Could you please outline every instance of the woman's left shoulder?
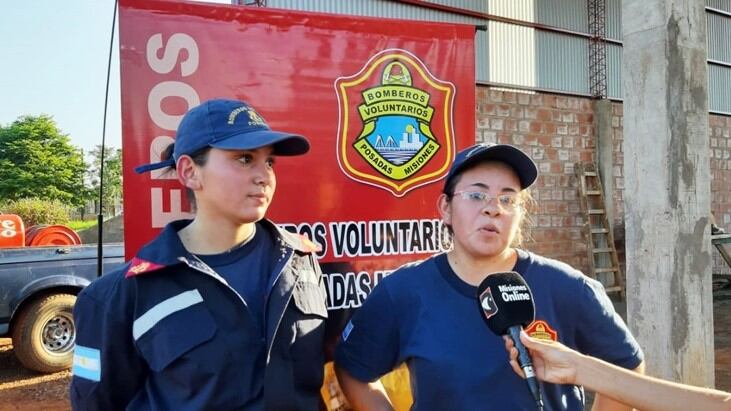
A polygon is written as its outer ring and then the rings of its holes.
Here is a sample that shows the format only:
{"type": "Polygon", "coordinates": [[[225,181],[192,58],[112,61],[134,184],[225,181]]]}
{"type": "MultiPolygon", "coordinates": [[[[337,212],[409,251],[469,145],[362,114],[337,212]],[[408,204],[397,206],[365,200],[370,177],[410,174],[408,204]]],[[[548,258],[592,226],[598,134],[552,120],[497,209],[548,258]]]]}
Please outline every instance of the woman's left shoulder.
{"type": "Polygon", "coordinates": [[[554,286],[562,287],[571,286],[570,288],[584,286],[589,278],[580,271],[565,262],[526,251],[521,251],[521,256],[526,260],[523,270],[523,274],[527,281],[546,282],[554,286]]]}
{"type": "Polygon", "coordinates": [[[321,250],[321,245],[314,242],[306,235],[291,232],[287,230],[267,219],[263,219],[257,222],[257,228],[267,233],[270,240],[275,246],[282,246],[292,248],[299,254],[307,255],[308,254],[318,254],[321,250]]]}

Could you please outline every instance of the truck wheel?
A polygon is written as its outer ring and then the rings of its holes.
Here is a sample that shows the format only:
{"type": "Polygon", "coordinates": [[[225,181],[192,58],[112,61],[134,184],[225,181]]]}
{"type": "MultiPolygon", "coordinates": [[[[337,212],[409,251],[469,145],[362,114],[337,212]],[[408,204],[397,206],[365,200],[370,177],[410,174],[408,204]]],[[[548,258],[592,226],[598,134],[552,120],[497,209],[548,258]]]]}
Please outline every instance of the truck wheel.
{"type": "Polygon", "coordinates": [[[18,316],[13,326],[12,335],[13,348],[16,356],[25,367],[37,371],[46,373],[55,372],[69,368],[72,363],[76,332],[73,320],[72,311],[77,296],[69,294],[53,294],[38,299],[25,306],[18,316]]]}

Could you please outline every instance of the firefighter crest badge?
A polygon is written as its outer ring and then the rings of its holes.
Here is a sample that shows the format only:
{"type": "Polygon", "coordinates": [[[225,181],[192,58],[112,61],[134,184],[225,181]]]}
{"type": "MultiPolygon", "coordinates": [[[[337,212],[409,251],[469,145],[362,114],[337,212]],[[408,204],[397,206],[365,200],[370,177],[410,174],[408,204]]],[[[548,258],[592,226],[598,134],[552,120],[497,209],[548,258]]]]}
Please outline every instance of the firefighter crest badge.
{"type": "Polygon", "coordinates": [[[356,75],[336,79],[335,85],[339,104],[339,121],[337,154],[340,167],[345,174],[354,180],[387,190],[399,198],[413,189],[438,180],[445,176],[454,155],[453,109],[455,90],[454,84],[434,77],[424,63],[416,56],[404,50],[390,49],[381,52],[372,57],[356,75]]]}

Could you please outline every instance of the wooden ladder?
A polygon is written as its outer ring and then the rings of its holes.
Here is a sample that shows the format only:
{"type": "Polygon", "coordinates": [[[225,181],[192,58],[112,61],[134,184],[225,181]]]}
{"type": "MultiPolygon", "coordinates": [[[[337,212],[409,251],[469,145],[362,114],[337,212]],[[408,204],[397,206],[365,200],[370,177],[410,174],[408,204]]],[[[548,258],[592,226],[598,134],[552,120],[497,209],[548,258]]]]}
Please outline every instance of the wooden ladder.
{"type": "Polygon", "coordinates": [[[580,201],[583,212],[586,217],[585,225],[588,229],[588,255],[590,271],[590,277],[599,280],[604,286],[607,293],[616,292],[623,299],[625,291],[623,277],[620,268],[612,231],[610,227],[606,213],[604,196],[600,177],[596,167],[593,163],[577,163],[574,168],[579,181],[580,201]]]}

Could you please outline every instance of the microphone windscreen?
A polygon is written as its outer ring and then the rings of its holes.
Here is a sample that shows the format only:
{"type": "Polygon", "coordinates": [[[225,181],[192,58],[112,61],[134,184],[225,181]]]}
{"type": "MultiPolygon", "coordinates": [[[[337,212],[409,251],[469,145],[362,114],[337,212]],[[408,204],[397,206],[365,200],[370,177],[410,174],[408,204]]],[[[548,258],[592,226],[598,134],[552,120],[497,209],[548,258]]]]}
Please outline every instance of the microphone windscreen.
{"type": "Polygon", "coordinates": [[[506,335],[510,327],[518,325],[526,328],[534,319],[535,311],[533,299],[530,289],[520,274],[512,272],[506,272],[492,273],[485,278],[478,287],[478,302],[479,308],[489,328],[497,335],[506,335]]]}

